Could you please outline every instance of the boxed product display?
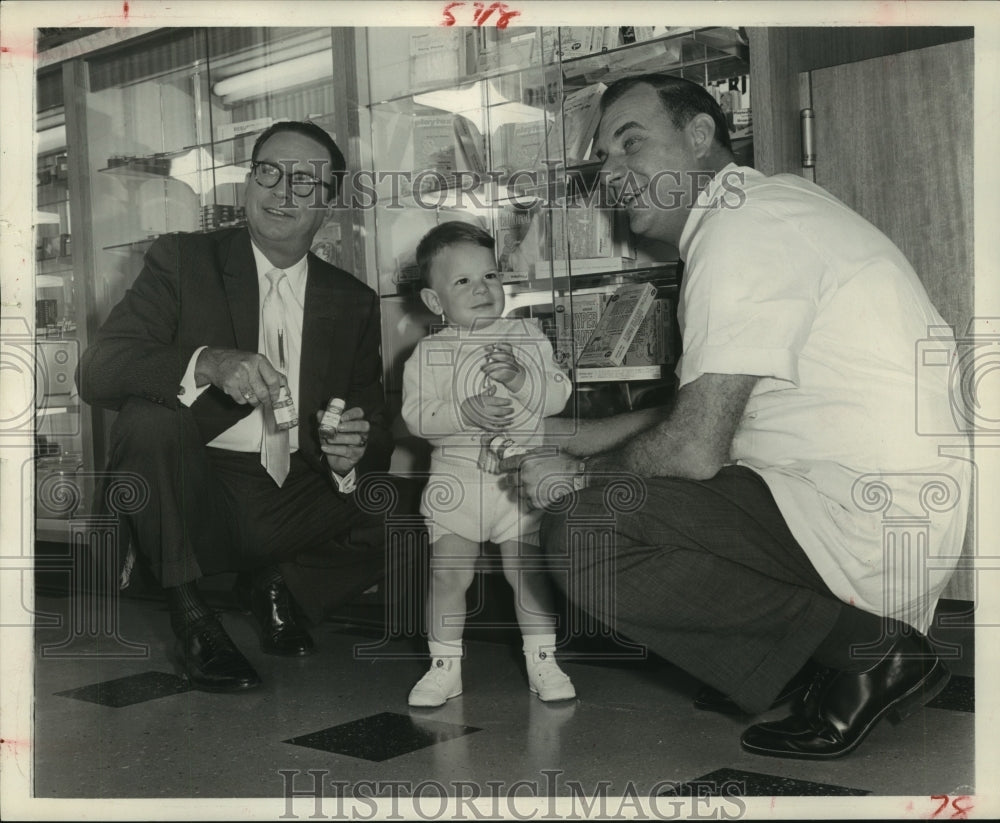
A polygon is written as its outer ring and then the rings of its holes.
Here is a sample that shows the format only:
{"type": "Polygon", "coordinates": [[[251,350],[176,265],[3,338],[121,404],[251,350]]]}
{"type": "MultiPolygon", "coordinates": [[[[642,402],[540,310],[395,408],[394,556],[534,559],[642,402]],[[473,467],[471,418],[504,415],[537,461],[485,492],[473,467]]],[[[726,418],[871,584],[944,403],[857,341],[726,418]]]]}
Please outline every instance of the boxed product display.
{"type": "Polygon", "coordinates": [[[628,228],[621,216],[616,210],[579,202],[570,202],[566,209],[556,209],[552,210],[551,233],[543,245],[543,257],[556,261],[569,259],[573,262],[595,258],[634,258],[635,252],[628,228]]]}
{"type": "Polygon", "coordinates": [[[656,292],[656,287],[649,283],[621,285],[610,297],[592,334],[577,361],[579,367],[621,366],[641,324],[652,307],[656,292]]]}
{"type": "Polygon", "coordinates": [[[495,235],[495,246],[499,269],[503,274],[503,279],[506,283],[527,281],[534,270],[538,255],[539,244],[537,212],[533,210],[506,207],[497,212],[495,235]]]}
{"type": "Polygon", "coordinates": [[[567,295],[557,295],[553,300],[556,335],[555,355],[558,362],[565,365],[575,365],[574,361],[581,353],[597,325],[609,295],[603,293],[594,293],[567,295]]]}

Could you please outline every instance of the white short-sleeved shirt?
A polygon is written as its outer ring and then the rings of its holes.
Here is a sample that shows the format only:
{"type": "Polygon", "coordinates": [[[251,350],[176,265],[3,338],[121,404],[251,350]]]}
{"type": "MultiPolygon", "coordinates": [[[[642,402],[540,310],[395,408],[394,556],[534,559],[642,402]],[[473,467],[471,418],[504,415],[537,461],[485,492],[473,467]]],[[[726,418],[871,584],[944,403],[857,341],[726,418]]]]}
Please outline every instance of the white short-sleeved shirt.
{"type": "Polygon", "coordinates": [[[943,445],[963,442],[916,432],[958,432],[952,416],[948,368],[923,369],[917,355],[931,332],[939,335],[933,345],[955,350],[951,334],[940,337],[944,323],[907,260],[884,234],[821,188],[794,175],[764,176],[754,170],[730,164],[702,191],[682,233],[680,251],[685,267],[678,312],[684,345],[678,371],[681,387],[706,373],[759,375],[733,440],[731,460],[756,470],[766,481],[789,528],[831,590],[844,601],[875,614],[892,616],[926,632],[937,600],[961,552],[971,477],[968,462],[938,453],[943,445]]]}

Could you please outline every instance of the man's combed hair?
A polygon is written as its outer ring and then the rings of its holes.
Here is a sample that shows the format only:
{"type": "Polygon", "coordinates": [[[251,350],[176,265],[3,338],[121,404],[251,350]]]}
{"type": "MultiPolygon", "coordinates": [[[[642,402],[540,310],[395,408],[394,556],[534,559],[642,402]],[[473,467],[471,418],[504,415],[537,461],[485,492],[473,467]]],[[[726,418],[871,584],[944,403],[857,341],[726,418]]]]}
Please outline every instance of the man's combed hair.
{"type": "Polygon", "coordinates": [[[728,123],[720,106],[706,89],[696,83],[670,75],[654,73],[624,78],[612,83],[604,93],[600,102],[602,114],[613,103],[637,85],[644,84],[651,86],[656,90],[663,106],[675,128],[683,130],[695,115],[702,113],[710,115],[715,123],[715,142],[728,152],[732,152],[728,123]]]}
{"type": "Polygon", "coordinates": [[[478,226],[462,221],[449,221],[441,224],[428,231],[418,243],[416,251],[416,260],[422,287],[430,287],[430,266],[435,256],[444,249],[459,243],[469,243],[483,247],[495,253],[495,240],[490,234],[478,226]]]}
{"type": "Polygon", "coordinates": [[[259,135],[252,149],[251,160],[256,161],[261,148],[268,139],[279,132],[293,132],[309,138],[317,142],[325,148],[329,156],[330,166],[331,199],[335,196],[346,172],[346,160],[336,143],[327,131],[318,125],[309,121],[279,121],[272,125],[259,135]]]}

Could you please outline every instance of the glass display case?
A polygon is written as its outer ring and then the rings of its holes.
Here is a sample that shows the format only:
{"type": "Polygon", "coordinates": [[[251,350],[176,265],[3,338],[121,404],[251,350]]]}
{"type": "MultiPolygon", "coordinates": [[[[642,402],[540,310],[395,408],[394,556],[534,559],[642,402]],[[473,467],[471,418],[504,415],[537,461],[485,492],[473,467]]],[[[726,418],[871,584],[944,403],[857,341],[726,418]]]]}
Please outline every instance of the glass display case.
{"type": "Polygon", "coordinates": [[[55,70],[38,76],[36,127],[36,177],[34,223],[35,245],[35,440],[36,526],[39,539],[62,537],[67,519],[87,510],[88,500],[81,477],[85,463],[90,457],[90,442],[83,429],[81,404],[73,378],[85,338],[79,316],[81,283],[71,202],[70,165],[61,73],[55,70]]]}
{"type": "MultiPolygon", "coordinates": [[[[330,28],[249,28],[160,28],[88,53],[39,73],[39,92],[36,230],[37,342],[36,455],[36,533],[40,539],[65,540],[70,519],[87,513],[92,491],[86,479],[102,469],[112,414],[80,403],[74,380],[79,354],[141,270],[143,255],[158,235],[178,231],[206,231],[243,222],[243,186],[255,137],[278,119],[310,119],[334,134],[334,68],[330,28]],[[72,118],[63,112],[63,87],[72,89],[72,118]]],[[[334,213],[316,235],[313,251],[331,262],[339,263],[342,214],[334,213]]]]}
{"type": "MultiPolygon", "coordinates": [[[[104,312],[121,297],[140,269],[142,256],[157,236],[175,231],[206,231],[243,223],[243,186],[254,142],[259,133],[279,119],[311,119],[333,133],[333,64],[330,29],[225,29],[167,29],[129,46],[88,60],[89,79],[87,160],[93,181],[95,285],[104,312]]],[[[315,250],[335,261],[340,232],[333,219],[318,233],[315,250]]]]}
{"type": "Polygon", "coordinates": [[[39,426],[39,449],[80,461],[90,472],[102,465],[111,415],[79,405],[72,378],[80,348],[138,275],[146,249],[164,232],[209,230],[243,222],[243,187],[254,139],[277,118],[310,119],[332,132],[355,170],[345,208],[334,209],[316,237],[313,251],[377,288],[382,300],[385,375],[390,407],[398,410],[403,362],[433,322],[414,289],[416,241],[432,226],[452,218],[476,222],[494,235],[504,275],[508,315],[531,317],[548,334],[577,387],[567,414],[603,414],[659,398],[670,389],[678,348],[673,314],[680,275],[675,251],[635,241],[610,204],[600,202],[597,167],[589,155],[601,89],[621,75],[654,70],[680,74],[710,87],[730,116],[741,162],[751,159],[747,48],[735,29],[673,29],[649,27],[524,28],[485,26],[410,28],[160,28],[71,59],[62,70],[72,76],[77,120],[67,154],[79,178],[78,213],[72,216],[58,159],[67,153],[65,141],[39,148],[38,306],[52,381],[39,426]],[[584,367],[577,362],[597,319],[618,288],[652,283],[655,300],[629,351],[610,366],[584,367]]]}
{"type": "MultiPolygon", "coordinates": [[[[669,398],[679,346],[675,315],[680,276],[676,250],[633,238],[622,216],[601,190],[598,164],[590,156],[603,89],[617,78],[650,71],[669,72],[705,85],[726,111],[739,161],[752,164],[752,130],[749,108],[749,58],[744,37],[734,29],[683,29],[616,27],[498,29],[487,27],[379,28],[356,31],[354,48],[359,57],[359,167],[372,173],[364,203],[372,207],[354,211],[366,241],[367,280],[378,287],[382,300],[387,392],[394,409],[401,403],[402,366],[416,344],[437,321],[420,303],[414,252],[419,239],[434,225],[455,219],[475,223],[495,236],[506,296],[506,315],[532,317],[551,339],[556,355],[575,380],[574,399],[563,414],[599,416],[669,398]],[[642,323],[623,324],[635,337],[596,356],[581,357],[601,317],[612,303],[619,309],[635,298],[642,323]]],[[[397,441],[420,452],[420,447],[398,426],[397,441]]],[[[396,468],[410,468],[414,463],[397,454],[396,468]]]]}

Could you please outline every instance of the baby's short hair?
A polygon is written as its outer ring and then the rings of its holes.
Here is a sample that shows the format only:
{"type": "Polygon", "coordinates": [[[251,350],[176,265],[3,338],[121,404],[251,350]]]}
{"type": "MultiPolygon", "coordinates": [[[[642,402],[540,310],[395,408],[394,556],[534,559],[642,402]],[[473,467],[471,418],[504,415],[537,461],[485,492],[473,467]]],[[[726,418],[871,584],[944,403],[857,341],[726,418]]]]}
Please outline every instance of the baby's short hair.
{"type": "Polygon", "coordinates": [[[495,240],[490,234],[478,226],[462,221],[450,221],[438,225],[426,233],[417,245],[416,258],[421,287],[430,288],[430,268],[434,257],[444,249],[459,243],[471,243],[485,248],[495,255],[495,240]]]}

